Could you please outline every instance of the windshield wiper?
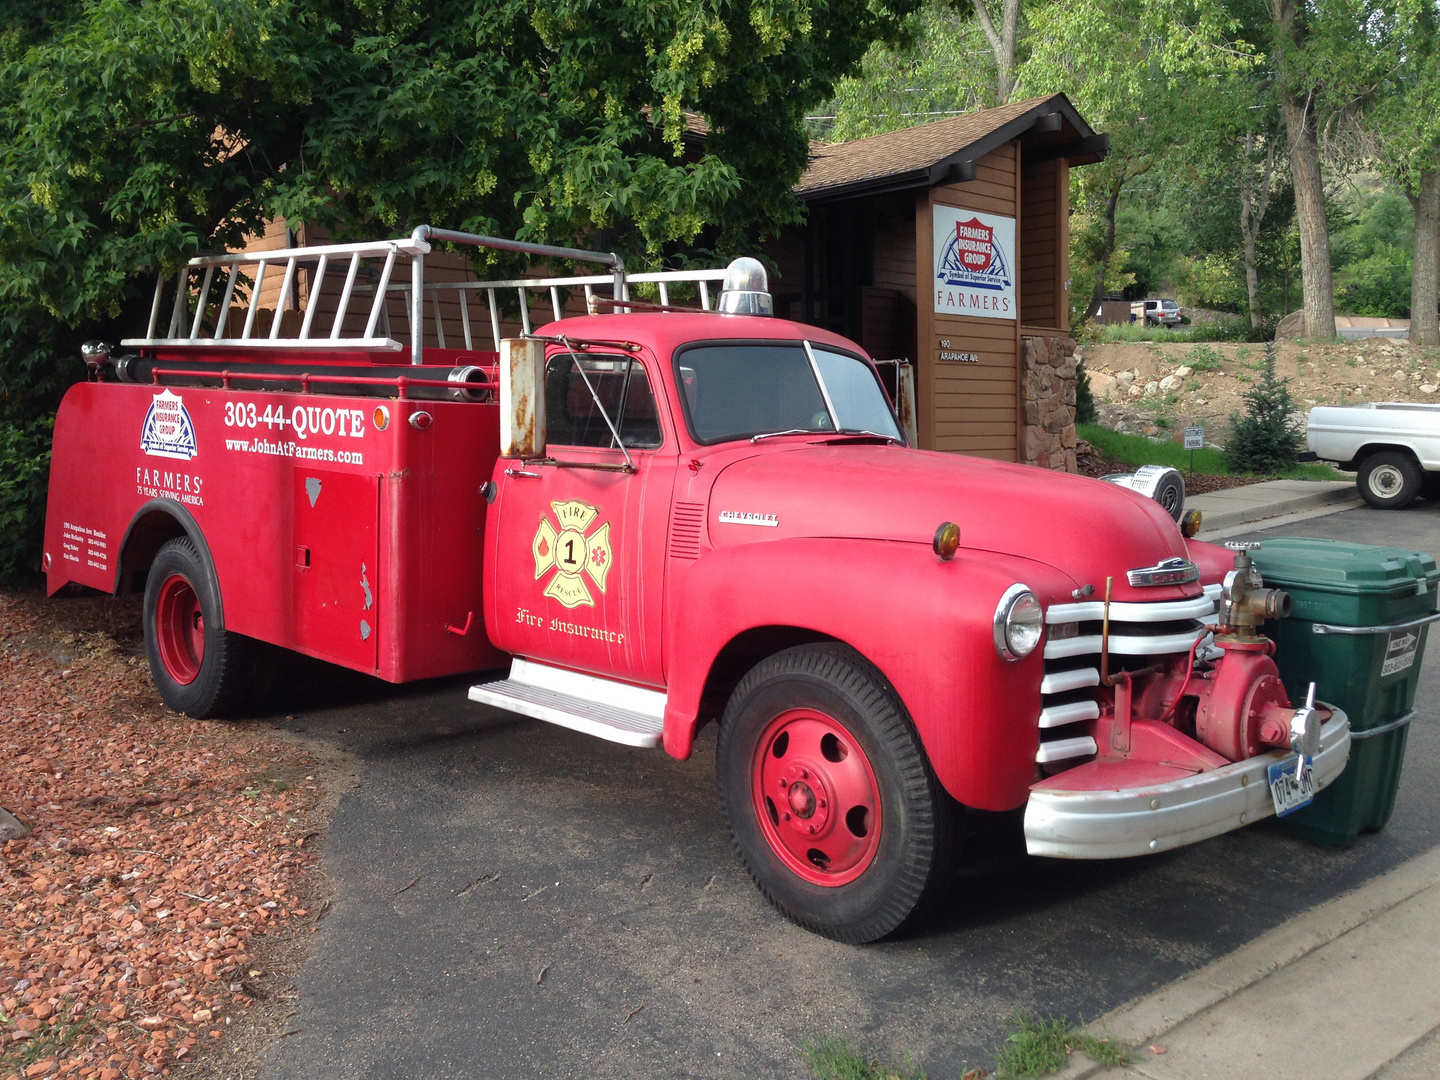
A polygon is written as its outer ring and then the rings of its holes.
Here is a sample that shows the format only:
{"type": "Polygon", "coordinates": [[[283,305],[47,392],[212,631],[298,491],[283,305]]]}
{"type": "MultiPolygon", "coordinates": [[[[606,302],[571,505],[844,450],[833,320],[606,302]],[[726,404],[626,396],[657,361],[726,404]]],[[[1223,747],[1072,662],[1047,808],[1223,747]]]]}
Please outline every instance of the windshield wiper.
{"type": "Polygon", "coordinates": [[[776,437],[792,435],[831,434],[835,432],[818,432],[811,429],[792,428],[783,430],[761,433],[752,436],[749,441],[753,444],[765,439],[776,437]]]}

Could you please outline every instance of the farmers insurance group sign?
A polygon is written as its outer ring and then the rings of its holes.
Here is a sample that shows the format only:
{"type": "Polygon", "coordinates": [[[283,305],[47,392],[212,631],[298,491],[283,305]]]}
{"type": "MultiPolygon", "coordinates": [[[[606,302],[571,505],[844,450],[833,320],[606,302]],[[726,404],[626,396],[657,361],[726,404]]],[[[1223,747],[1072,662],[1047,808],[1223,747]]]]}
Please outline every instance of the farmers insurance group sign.
{"type": "Polygon", "coordinates": [[[1016,282],[1015,219],[937,204],[933,209],[935,266],[934,273],[935,313],[1013,320],[1017,317],[1016,282]]]}

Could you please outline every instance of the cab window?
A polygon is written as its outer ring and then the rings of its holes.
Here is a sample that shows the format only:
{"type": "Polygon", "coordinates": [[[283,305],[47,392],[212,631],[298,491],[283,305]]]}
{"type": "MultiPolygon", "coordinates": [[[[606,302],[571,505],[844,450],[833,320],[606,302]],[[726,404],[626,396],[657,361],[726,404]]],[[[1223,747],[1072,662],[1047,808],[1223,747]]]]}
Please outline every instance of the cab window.
{"type": "Polygon", "coordinates": [[[633,357],[559,353],[549,358],[546,368],[546,408],[547,442],[554,445],[606,448],[617,448],[615,436],[604,417],[608,416],[626,449],[648,449],[660,446],[662,440],[655,400],[643,363],[633,357]]]}

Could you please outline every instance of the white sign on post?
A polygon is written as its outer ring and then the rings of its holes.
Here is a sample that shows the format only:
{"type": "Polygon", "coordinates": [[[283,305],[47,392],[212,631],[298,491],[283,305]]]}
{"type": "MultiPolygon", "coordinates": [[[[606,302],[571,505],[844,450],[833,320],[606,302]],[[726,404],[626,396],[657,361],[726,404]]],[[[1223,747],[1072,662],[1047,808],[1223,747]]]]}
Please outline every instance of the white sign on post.
{"type": "Polygon", "coordinates": [[[1184,431],[1184,449],[1189,450],[1194,450],[1204,448],[1204,426],[1194,426],[1192,427],[1186,427],[1184,431]]]}
{"type": "Polygon", "coordinates": [[[1015,218],[936,204],[933,208],[935,313],[1013,320],[1018,316],[1016,284],[1018,266],[1015,248],[1015,218]]]}

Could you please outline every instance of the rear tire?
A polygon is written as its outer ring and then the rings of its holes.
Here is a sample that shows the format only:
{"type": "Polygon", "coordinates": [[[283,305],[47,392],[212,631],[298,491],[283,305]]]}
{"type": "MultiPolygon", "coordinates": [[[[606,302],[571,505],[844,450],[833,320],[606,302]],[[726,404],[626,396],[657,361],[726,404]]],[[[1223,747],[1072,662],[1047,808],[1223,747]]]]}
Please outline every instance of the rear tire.
{"type": "Polygon", "coordinates": [[[220,592],[213,574],[192,541],[183,536],[166,542],[159,550],[147,576],[143,616],[146,650],[154,682],[164,703],[172,709],[197,719],[232,715],[244,704],[252,641],[219,628],[220,592]]]}
{"type": "Polygon", "coordinates": [[[761,662],[740,681],[725,710],[719,735],[717,769],[721,801],[737,854],[761,892],[788,918],[808,930],[842,942],[864,943],[889,935],[915,916],[942,886],[959,850],[955,807],[936,780],[903,705],[878,670],[847,646],[815,645],[786,650],[761,662]]]}
{"type": "Polygon", "coordinates": [[[1417,463],[1409,455],[1396,451],[1382,451],[1371,455],[1362,462],[1358,471],[1357,484],[1361,497],[1373,508],[1398,510],[1409,506],[1420,493],[1422,473],[1417,463]]]}

